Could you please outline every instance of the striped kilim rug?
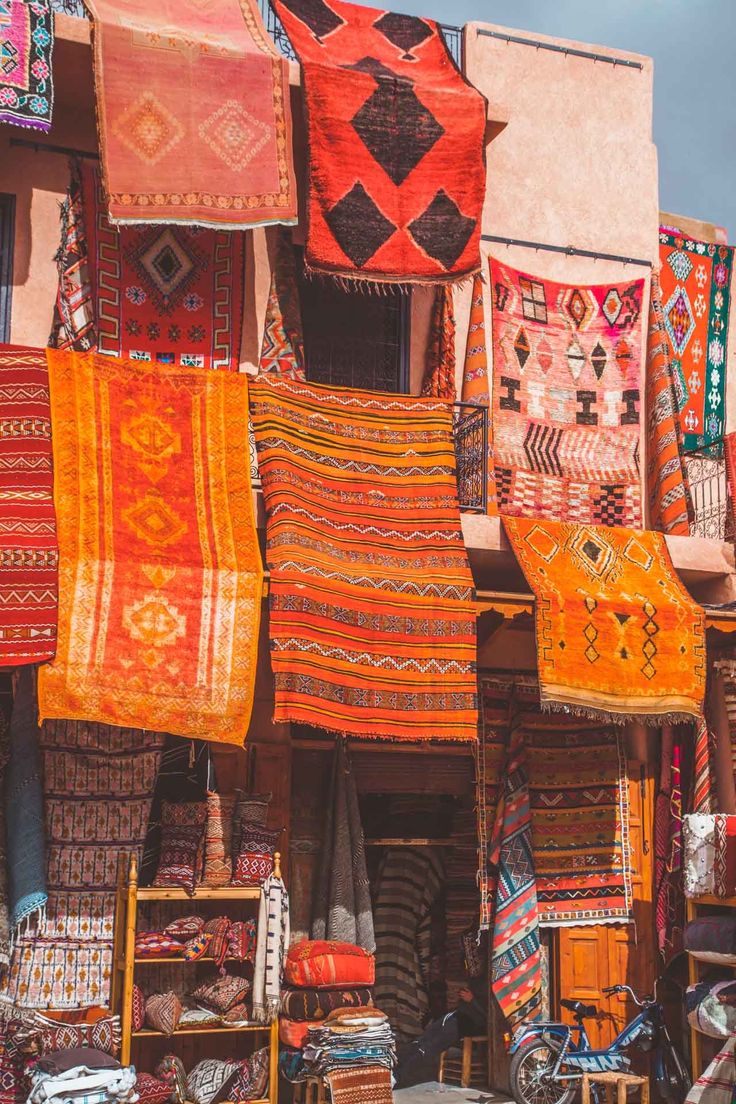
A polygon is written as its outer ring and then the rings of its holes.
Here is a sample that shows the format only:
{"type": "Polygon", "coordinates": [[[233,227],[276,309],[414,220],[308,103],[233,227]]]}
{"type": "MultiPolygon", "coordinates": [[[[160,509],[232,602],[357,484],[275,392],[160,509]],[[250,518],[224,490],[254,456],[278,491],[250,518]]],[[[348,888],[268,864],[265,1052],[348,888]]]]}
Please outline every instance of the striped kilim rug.
{"type": "Polygon", "coordinates": [[[267,512],[267,557],[270,570],[270,637],[276,689],[275,721],[300,722],[339,732],[402,739],[475,739],[477,725],[473,584],[460,526],[452,435],[452,406],[446,401],[311,385],[269,374],[250,384],[251,410],[267,512]]]}

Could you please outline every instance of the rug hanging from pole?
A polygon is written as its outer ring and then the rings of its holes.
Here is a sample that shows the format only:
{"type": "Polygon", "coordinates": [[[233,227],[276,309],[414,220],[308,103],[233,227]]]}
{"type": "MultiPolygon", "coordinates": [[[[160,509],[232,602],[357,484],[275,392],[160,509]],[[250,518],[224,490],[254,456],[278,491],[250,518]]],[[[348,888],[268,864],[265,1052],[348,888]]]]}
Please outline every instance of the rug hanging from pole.
{"type": "Polygon", "coordinates": [[[305,379],[305,364],[301,311],[294,247],[288,230],[282,229],[278,235],[272,270],[271,284],[267,306],[259,364],[260,372],[273,372],[295,379],[305,379]]]}
{"type": "Polygon", "coordinates": [[[428,19],[387,12],[339,0],[274,0],[274,6],[302,65],[308,130],[310,167],[306,261],[312,270],[352,279],[400,282],[451,282],[479,269],[479,245],[485,185],[484,140],[487,104],[456,67],[438,24],[428,19]]]}
{"type": "Polygon", "coordinates": [[[705,614],[689,595],[675,573],[662,533],[506,517],[504,523],[513,550],[536,599],[535,622],[541,702],[547,708],[569,707],[573,712],[619,722],[636,718],[650,724],[674,723],[701,717],[705,690],[705,614]]]}
{"type": "Polygon", "coordinates": [[[466,342],[461,398],[462,402],[485,407],[487,414],[486,436],[487,444],[485,461],[487,494],[486,513],[493,516],[498,515],[498,505],[493,464],[493,451],[488,369],[488,355],[482,277],[479,272],[474,278],[466,342]]]}
{"type": "Polygon", "coordinates": [[[60,553],[60,627],[56,659],[39,673],[39,701],[41,717],[84,719],[240,744],[245,740],[253,701],[262,590],[262,569],[254,521],[248,459],[248,393],[245,375],[140,364],[101,355],[48,350],[55,457],[55,493],[60,553]]]}
{"type": "Polygon", "coordinates": [[[53,495],[53,476],[48,372],[45,351],[33,348],[0,344],[0,666],[15,666],[47,660],[55,654],[57,633],[57,577],[58,555],[53,495]]]}
{"type": "Polygon", "coordinates": [[[83,223],[86,235],[93,313],[98,351],[115,356],[192,367],[239,370],[244,291],[244,236],[243,232],[173,225],[113,226],[107,218],[99,171],[87,160],[81,164],[83,223]]]}
{"type": "Polygon", "coordinates": [[[642,510],[639,466],[643,280],[590,286],[561,284],[523,273],[490,257],[493,353],[492,419],[493,423],[493,458],[500,514],[614,526],[642,526],[642,510]]]}
{"type": "Polygon", "coordinates": [[[238,229],[296,221],[296,190],[293,164],[288,61],[278,52],[266,30],[255,0],[209,0],[205,3],[151,5],[144,0],[88,0],[94,22],[93,45],[100,147],[110,220],[115,223],[174,223],[238,229]]]}
{"type": "Polygon", "coordinates": [[[452,434],[452,405],[444,401],[312,385],[273,375],[262,375],[250,384],[251,410],[267,514],[267,558],[270,571],[270,619],[271,659],[276,685],[275,721],[301,722],[341,733],[401,739],[475,739],[477,734],[475,614],[472,579],[460,525],[452,434]]]}
{"type": "Polygon", "coordinates": [[[0,122],[44,132],[50,131],[52,124],[53,98],[52,58],[54,42],[54,14],[49,0],[4,0],[0,5],[0,122]]]}
{"type": "Polygon", "coordinates": [[[661,267],[660,276],[664,322],[678,399],[679,415],[684,450],[689,452],[720,444],[725,429],[726,371],[733,262],[733,249],[728,246],[701,242],[661,229],[659,234],[661,267]]]}

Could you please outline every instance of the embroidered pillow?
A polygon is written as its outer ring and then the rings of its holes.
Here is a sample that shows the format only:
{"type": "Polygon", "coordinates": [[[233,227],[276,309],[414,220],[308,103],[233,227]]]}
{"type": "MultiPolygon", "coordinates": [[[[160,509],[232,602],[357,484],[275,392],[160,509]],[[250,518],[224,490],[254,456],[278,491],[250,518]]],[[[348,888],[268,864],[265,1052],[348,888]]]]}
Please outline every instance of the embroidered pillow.
{"type": "Polygon", "coordinates": [[[189,1074],[187,1080],[189,1099],[196,1104],[211,1104],[218,1091],[237,1068],[237,1063],[213,1058],[209,1058],[199,1061],[189,1074]]]}
{"type": "Polygon", "coordinates": [[[187,1099],[187,1079],[184,1064],[178,1056],[170,1054],[164,1056],[155,1068],[155,1076],[167,1085],[173,1099],[178,1104],[183,1104],[187,1099]]]}
{"type": "Polygon", "coordinates": [[[196,884],[198,857],[203,839],[208,806],[203,802],[176,803],[164,801],[162,805],[161,822],[161,843],[158,867],[153,883],[156,887],[179,886],[184,888],[192,893],[196,884]]]}
{"type": "Polygon", "coordinates": [[[164,1104],[172,1097],[172,1089],[168,1084],[145,1072],[139,1072],[136,1077],[135,1090],[139,1097],[141,1104],[164,1104]]]}
{"type": "Polygon", "coordinates": [[[141,1030],[144,1025],[145,1019],[145,997],[140,987],[134,983],[132,991],[132,1030],[137,1032],[141,1030]]]}
{"type": "Polygon", "coordinates": [[[228,917],[218,917],[213,920],[208,922],[206,931],[210,936],[210,953],[218,967],[222,966],[227,956],[229,943],[228,937],[231,925],[228,917]]]}
{"type": "Polygon", "coordinates": [[[263,1048],[246,1059],[238,1063],[236,1069],[224,1084],[210,1104],[218,1104],[222,1101],[245,1101],[263,1099],[268,1095],[269,1061],[269,1048],[263,1048]]]}
{"type": "Polygon", "coordinates": [[[135,957],[168,957],[182,955],[184,948],[183,942],[162,933],[156,932],[141,932],[136,935],[135,952],[135,957]]]}
{"type": "Polygon", "coordinates": [[[371,988],[365,987],[331,989],[303,988],[292,989],[284,988],[281,993],[281,1014],[292,1021],[323,1020],[333,1009],[348,1007],[364,1007],[372,1005],[372,997],[371,988]]]}
{"type": "Polygon", "coordinates": [[[187,961],[196,961],[205,956],[209,948],[212,937],[208,932],[203,932],[186,942],[184,949],[184,959],[187,961]]]}
{"type": "Polygon", "coordinates": [[[173,1035],[177,1028],[182,1012],[182,1006],[176,992],[170,991],[165,993],[149,996],[146,1001],[145,1014],[146,1021],[151,1028],[168,1036],[173,1035]]]}
{"type": "Polygon", "coordinates": [[[249,822],[243,821],[241,828],[239,849],[234,868],[233,884],[242,886],[262,884],[273,870],[275,846],[279,833],[249,822]]]}
{"type": "Polygon", "coordinates": [[[250,794],[242,790],[235,790],[235,805],[233,815],[233,846],[235,850],[233,857],[235,858],[239,842],[242,823],[245,822],[265,827],[267,822],[269,807],[272,797],[272,793],[250,794]]]}
{"type": "Polygon", "coordinates": [[[375,957],[359,946],[339,941],[303,940],[291,946],[287,953],[284,969],[285,982],[293,986],[334,988],[339,987],[372,986],[375,981],[375,957]]]}
{"type": "Polygon", "coordinates": [[[228,1012],[235,1005],[243,1002],[252,987],[248,979],[226,974],[205,981],[194,989],[191,994],[194,999],[208,1008],[221,1015],[228,1012]]]}
{"type": "Polygon", "coordinates": [[[121,1025],[119,1016],[106,1016],[91,1024],[77,1023],[48,1022],[39,1015],[38,1026],[29,1025],[27,1037],[27,1046],[23,1047],[24,1053],[29,1053],[41,1057],[63,1050],[81,1048],[89,1048],[114,1057],[119,1053],[121,1044],[121,1025]]]}
{"type": "Polygon", "coordinates": [[[231,924],[228,933],[228,948],[227,953],[228,957],[240,961],[254,961],[257,939],[256,921],[251,918],[245,921],[237,921],[231,924]]]}
{"type": "Polygon", "coordinates": [[[177,919],[173,921],[164,928],[164,934],[178,940],[185,941],[192,939],[201,934],[205,927],[205,921],[203,917],[196,915],[188,915],[177,919]]]}
{"type": "Polygon", "coordinates": [[[193,1008],[183,1011],[179,1023],[179,1027],[199,1027],[220,1025],[222,1017],[208,1009],[200,1008],[193,1008]]]}
{"type": "Polygon", "coordinates": [[[232,828],[235,794],[226,795],[213,792],[207,792],[207,817],[205,833],[205,854],[203,884],[214,887],[229,885],[232,875],[232,828]]]}

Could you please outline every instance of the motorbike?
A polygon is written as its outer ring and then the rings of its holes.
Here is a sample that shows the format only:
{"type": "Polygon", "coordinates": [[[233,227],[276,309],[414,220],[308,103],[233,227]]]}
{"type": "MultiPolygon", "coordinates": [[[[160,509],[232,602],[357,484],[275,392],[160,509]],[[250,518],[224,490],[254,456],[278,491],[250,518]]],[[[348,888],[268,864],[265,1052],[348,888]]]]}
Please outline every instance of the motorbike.
{"type": "Polygon", "coordinates": [[[626,992],[639,1010],[606,1049],[592,1049],[585,1026],[585,1020],[599,1015],[597,1007],[578,1000],[560,1000],[561,1005],[572,1013],[575,1023],[533,1021],[519,1027],[508,1049],[512,1056],[510,1070],[511,1091],[517,1104],[571,1104],[584,1073],[631,1071],[631,1061],[626,1052],[632,1049],[653,1053],[653,1074],[660,1098],[666,1104],[682,1104],[692,1084],[685,1064],[669,1035],[662,1006],[656,999],[656,983],[654,995],[640,999],[628,985],[615,985],[602,990],[606,996],[626,992]]]}

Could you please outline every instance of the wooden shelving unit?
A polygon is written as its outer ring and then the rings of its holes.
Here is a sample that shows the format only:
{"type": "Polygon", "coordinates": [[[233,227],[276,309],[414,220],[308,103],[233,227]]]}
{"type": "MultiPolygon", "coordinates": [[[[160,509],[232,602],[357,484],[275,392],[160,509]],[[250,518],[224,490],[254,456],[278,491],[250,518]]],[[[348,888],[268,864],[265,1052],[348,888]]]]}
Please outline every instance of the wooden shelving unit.
{"type": "MultiPolygon", "coordinates": [[[[148,902],[180,902],[189,905],[198,901],[226,901],[259,903],[261,888],[230,886],[214,888],[200,887],[191,894],[180,888],[139,887],[137,862],[134,855],[127,871],[121,870],[117,888],[113,957],[112,1006],[120,1009],[122,1029],[121,1062],[124,1066],[130,1063],[133,1040],[192,1038],[197,1037],[254,1034],[268,1035],[270,1053],[268,1098],[250,1104],[278,1104],[278,1018],[268,1025],[254,1023],[180,1028],[171,1037],[149,1028],[132,1031],[132,998],[137,969],[161,963],[179,963],[185,968],[214,960],[208,956],[190,963],[177,956],[135,957],[135,946],[140,904],[148,902]]],[[[274,857],[274,874],[281,876],[280,855],[277,851],[274,857]]]]}
{"type": "MultiPolygon", "coordinates": [[[[698,911],[703,907],[708,908],[714,907],[736,909],[736,897],[720,897],[709,895],[704,895],[697,898],[686,899],[686,918],[688,923],[702,914],[698,911]]],[[[702,1037],[700,1032],[691,1027],[690,1032],[692,1074],[694,1082],[703,1073],[702,1048],[702,1037]]],[[[702,963],[691,954],[688,954],[688,969],[689,981],[691,985],[696,984],[700,979],[699,969],[702,963]]],[[[703,967],[714,965],[706,962],[702,962],[703,967]]]]}

